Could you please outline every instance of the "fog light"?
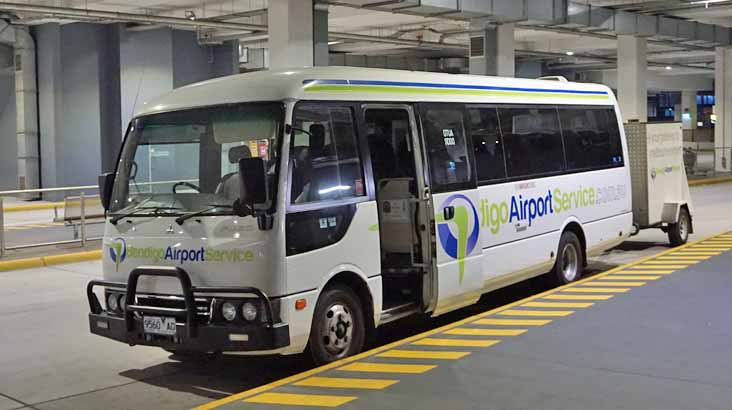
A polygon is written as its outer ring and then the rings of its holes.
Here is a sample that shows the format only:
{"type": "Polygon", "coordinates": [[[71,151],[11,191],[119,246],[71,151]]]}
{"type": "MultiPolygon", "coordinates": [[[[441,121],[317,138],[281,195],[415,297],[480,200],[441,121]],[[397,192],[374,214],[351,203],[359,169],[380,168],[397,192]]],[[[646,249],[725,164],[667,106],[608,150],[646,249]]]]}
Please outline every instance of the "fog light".
{"type": "Polygon", "coordinates": [[[125,313],[126,301],[126,296],[125,294],[121,294],[119,297],[118,305],[121,312],[125,313]]]}
{"type": "Polygon", "coordinates": [[[242,309],[242,316],[248,321],[253,321],[257,316],[257,308],[252,303],[248,302],[247,302],[243,304],[242,309]]]}
{"type": "Polygon", "coordinates": [[[109,293],[107,297],[107,307],[109,311],[117,312],[119,308],[118,299],[118,294],[113,293],[109,293]]]}
{"type": "Polygon", "coordinates": [[[226,320],[231,322],[235,319],[237,314],[235,305],[229,302],[226,302],[222,304],[221,311],[222,315],[226,320]]]}

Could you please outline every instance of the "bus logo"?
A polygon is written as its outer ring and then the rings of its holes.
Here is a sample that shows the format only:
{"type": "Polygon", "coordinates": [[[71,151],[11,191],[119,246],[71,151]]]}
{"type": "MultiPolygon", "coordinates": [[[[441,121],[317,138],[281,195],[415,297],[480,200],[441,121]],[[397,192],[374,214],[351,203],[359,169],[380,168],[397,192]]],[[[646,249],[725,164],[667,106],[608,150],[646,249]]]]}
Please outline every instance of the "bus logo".
{"type": "Polygon", "coordinates": [[[119,271],[119,267],[122,262],[126,259],[127,255],[127,248],[126,243],[124,239],[119,237],[112,240],[112,242],[108,244],[109,250],[109,254],[112,261],[115,262],[117,272],[119,271]]]}
{"type": "Polygon", "coordinates": [[[464,258],[474,250],[478,242],[479,234],[479,220],[477,211],[471,200],[467,196],[460,194],[456,194],[447,198],[442,205],[440,211],[436,216],[438,234],[440,243],[445,252],[451,257],[458,260],[459,266],[459,283],[462,283],[464,272],[464,258]],[[444,220],[444,209],[452,205],[455,211],[453,218],[448,221],[444,220]],[[451,225],[456,230],[457,236],[452,232],[451,225]]]}

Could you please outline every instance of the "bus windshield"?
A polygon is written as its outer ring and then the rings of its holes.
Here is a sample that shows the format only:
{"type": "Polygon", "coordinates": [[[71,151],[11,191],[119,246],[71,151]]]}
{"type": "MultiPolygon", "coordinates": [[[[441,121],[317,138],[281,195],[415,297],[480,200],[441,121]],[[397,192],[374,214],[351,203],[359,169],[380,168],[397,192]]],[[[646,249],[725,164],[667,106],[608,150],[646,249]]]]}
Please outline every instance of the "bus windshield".
{"type": "Polygon", "coordinates": [[[202,108],[143,116],[132,120],[121,154],[110,204],[110,214],[117,215],[144,216],[154,214],[185,214],[210,209],[206,214],[231,214],[233,202],[239,197],[238,161],[244,158],[261,157],[265,162],[271,187],[276,187],[276,180],[280,137],[284,122],[284,104],[267,102],[263,103],[249,103],[202,108]]]}

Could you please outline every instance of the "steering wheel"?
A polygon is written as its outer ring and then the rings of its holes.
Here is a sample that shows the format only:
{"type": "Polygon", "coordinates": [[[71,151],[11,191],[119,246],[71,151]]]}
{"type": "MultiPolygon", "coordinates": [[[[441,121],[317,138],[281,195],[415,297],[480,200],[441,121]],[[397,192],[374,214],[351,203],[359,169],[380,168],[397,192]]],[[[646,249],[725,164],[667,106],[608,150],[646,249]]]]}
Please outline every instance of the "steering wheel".
{"type": "Polygon", "coordinates": [[[177,194],[177,188],[180,186],[185,186],[193,189],[200,193],[200,187],[199,187],[194,184],[188,182],[183,181],[179,182],[178,182],[173,185],[172,190],[174,194],[177,194]]]}

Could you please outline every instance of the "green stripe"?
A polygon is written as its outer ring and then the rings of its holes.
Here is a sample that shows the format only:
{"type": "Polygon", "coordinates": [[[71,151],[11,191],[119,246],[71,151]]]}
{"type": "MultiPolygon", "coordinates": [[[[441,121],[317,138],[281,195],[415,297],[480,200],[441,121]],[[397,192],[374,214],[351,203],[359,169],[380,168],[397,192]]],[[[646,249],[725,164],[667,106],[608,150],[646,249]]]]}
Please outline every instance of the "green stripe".
{"type": "Polygon", "coordinates": [[[381,93],[404,94],[447,95],[472,96],[518,97],[549,98],[557,98],[587,100],[606,100],[610,98],[606,95],[594,95],[572,94],[545,92],[528,92],[506,91],[484,90],[462,89],[454,89],[419,87],[375,86],[332,85],[324,84],[315,84],[304,87],[306,92],[360,92],[381,93]]]}

